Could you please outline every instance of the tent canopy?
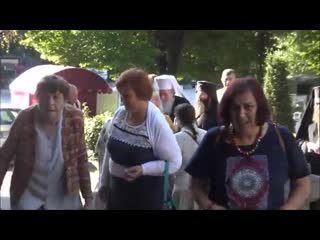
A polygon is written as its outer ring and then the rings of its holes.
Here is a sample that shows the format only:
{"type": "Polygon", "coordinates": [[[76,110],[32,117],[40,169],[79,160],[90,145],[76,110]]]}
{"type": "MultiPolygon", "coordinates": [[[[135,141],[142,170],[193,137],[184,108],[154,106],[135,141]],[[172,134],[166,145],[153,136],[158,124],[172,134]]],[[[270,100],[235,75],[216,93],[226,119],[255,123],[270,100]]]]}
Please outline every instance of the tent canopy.
{"type": "Polygon", "coordinates": [[[16,92],[23,92],[31,94],[35,94],[37,84],[44,76],[53,74],[58,75],[65,78],[68,82],[75,85],[81,91],[85,90],[89,90],[94,92],[105,93],[111,93],[112,90],[108,83],[101,77],[97,74],[91,71],[86,69],[60,65],[40,65],[29,69],[16,78],[9,86],[10,90],[16,92]]]}

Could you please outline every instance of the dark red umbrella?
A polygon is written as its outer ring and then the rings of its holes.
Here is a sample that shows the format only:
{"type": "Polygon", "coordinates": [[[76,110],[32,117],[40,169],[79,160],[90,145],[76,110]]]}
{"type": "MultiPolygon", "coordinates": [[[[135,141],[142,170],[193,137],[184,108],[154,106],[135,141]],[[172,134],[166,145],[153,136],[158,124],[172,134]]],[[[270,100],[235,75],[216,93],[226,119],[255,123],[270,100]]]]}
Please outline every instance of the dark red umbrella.
{"type": "Polygon", "coordinates": [[[65,78],[69,83],[73,84],[78,87],[80,91],[86,90],[90,92],[107,93],[112,93],[112,90],[108,83],[102,77],[95,73],[89,70],[81,68],[66,68],[55,73],[55,74],[65,78]]]}

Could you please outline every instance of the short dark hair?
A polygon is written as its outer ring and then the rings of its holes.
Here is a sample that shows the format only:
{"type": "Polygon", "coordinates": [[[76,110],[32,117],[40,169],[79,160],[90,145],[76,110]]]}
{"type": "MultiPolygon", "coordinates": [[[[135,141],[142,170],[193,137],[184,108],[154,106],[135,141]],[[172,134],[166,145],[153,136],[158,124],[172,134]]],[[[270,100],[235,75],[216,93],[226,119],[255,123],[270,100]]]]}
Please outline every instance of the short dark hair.
{"type": "Polygon", "coordinates": [[[58,92],[62,93],[65,99],[68,97],[69,91],[69,85],[67,81],[64,78],[57,75],[48,75],[44,77],[43,77],[37,85],[36,90],[36,96],[38,97],[41,92],[55,93],[58,92]]]}
{"type": "Polygon", "coordinates": [[[192,125],[195,120],[195,110],[193,106],[191,104],[187,103],[183,103],[176,106],[174,110],[174,115],[180,120],[182,124],[187,125],[192,125]]]}
{"type": "Polygon", "coordinates": [[[151,99],[153,91],[153,87],[151,82],[149,79],[147,72],[146,73],[143,69],[137,68],[131,68],[127,70],[121,73],[121,74],[116,82],[116,86],[118,90],[124,87],[125,86],[127,86],[134,90],[135,93],[137,97],[141,100],[149,101],[151,99]]]}
{"type": "Polygon", "coordinates": [[[245,92],[250,91],[254,96],[257,103],[256,124],[259,126],[263,125],[266,122],[270,120],[271,115],[267,101],[262,88],[257,80],[253,77],[246,77],[244,78],[240,78],[233,82],[231,84],[226,90],[221,100],[219,107],[219,119],[221,124],[227,126],[231,123],[230,110],[231,104],[233,100],[236,96],[245,92]]]}

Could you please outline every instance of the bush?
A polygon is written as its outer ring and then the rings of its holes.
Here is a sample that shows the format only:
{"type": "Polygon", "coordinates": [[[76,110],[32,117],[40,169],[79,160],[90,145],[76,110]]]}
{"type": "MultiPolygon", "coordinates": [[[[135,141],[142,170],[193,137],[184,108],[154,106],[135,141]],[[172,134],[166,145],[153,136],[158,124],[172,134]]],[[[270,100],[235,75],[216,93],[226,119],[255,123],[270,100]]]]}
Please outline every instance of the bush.
{"type": "Polygon", "coordinates": [[[289,93],[289,87],[287,78],[288,74],[287,67],[286,63],[281,59],[281,56],[279,56],[275,53],[269,55],[266,60],[266,64],[264,84],[264,91],[269,104],[271,108],[272,116],[273,120],[276,122],[286,126],[292,131],[294,130],[294,124],[292,116],[292,112],[291,99],[289,93]]]}
{"type": "Polygon", "coordinates": [[[89,110],[88,106],[84,104],[83,107],[84,118],[85,136],[86,143],[88,150],[89,153],[91,153],[89,157],[90,159],[94,158],[94,154],[92,154],[95,150],[95,146],[101,130],[104,124],[107,120],[108,119],[112,117],[113,113],[108,111],[102,114],[97,115],[92,117],[89,116],[89,110]]]}

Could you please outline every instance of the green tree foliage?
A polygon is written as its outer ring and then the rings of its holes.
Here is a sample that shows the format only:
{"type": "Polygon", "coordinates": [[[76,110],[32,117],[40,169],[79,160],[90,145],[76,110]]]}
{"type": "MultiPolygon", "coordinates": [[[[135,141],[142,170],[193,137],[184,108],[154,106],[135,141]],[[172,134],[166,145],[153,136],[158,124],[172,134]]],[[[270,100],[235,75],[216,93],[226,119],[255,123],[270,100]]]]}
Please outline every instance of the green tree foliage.
{"type": "Polygon", "coordinates": [[[111,69],[114,73],[118,73],[129,67],[135,66],[139,66],[157,74],[168,73],[174,74],[178,76],[186,76],[196,79],[202,78],[219,82],[221,71],[225,68],[235,68],[240,75],[255,74],[258,70],[257,60],[260,56],[257,52],[259,36],[256,31],[240,30],[235,31],[209,30],[117,30],[113,31],[105,30],[60,30],[56,31],[50,30],[39,30],[37,31],[28,31],[25,35],[25,39],[20,43],[34,48],[42,54],[42,57],[58,64],[62,64],[77,65],[111,69]]]}
{"type": "Polygon", "coordinates": [[[195,79],[204,79],[219,83],[221,71],[225,68],[234,68],[239,76],[254,75],[261,81],[264,75],[265,61],[268,52],[272,53],[277,48],[289,66],[289,73],[319,72],[319,43],[319,30],[290,31],[282,30],[180,30],[35,30],[26,32],[25,39],[20,43],[34,48],[42,54],[42,58],[52,61],[57,64],[79,65],[83,67],[91,66],[100,69],[110,69],[112,73],[118,74],[127,68],[135,66],[142,67],[148,71],[158,74],[168,73],[177,75],[179,77],[187,77],[195,79]]]}
{"type": "MultiPolygon", "coordinates": [[[[0,30],[0,56],[3,55],[20,55],[17,53],[19,53],[25,50],[29,51],[19,44],[19,41],[23,38],[24,34],[27,31],[23,30],[0,30]]],[[[34,49],[33,51],[30,52],[34,52],[34,49]]]]}
{"type": "Polygon", "coordinates": [[[112,113],[110,112],[106,112],[102,114],[97,115],[93,117],[89,117],[89,109],[87,105],[83,104],[84,121],[85,133],[85,139],[87,148],[92,152],[96,151],[95,150],[95,146],[101,130],[104,124],[108,119],[112,117],[112,113]]]}
{"type": "Polygon", "coordinates": [[[294,123],[292,117],[292,112],[291,99],[289,93],[289,88],[287,78],[288,74],[286,62],[282,58],[280,52],[275,51],[273,54],[269,54],[266,59],[265,79],[264,84],[264,91],[270,107],[272,112],[272,117],[275,122],[285,125],[292,131],[294,130],[294,123]]]}
{"type": "Polygon", "coordinates": [[[181,65],[181,72],[192,75],[190,77],[206,79],[219,83],[220,83],[221,72],[226,68],[234,68],[236,71],[238,76],[256,75],[258,70],[257,62],[258,58],[257,49],[257,38],[255,31],[241,30],[209,30],[205,31],[197,30],[199,31],[194,31],[186,35],[185,46],[183,53],[183,62],[181,65]]]}
{"type": "Polygon", "coordinates": [[[17,30],[0,30],[0,52],[1,54],[8,53],[10,49],[10,46],[14,43],[18,41],[20,37],[17,30]]]}
{"type": "Polygon", "coordinates": [[[150,43],[147,31],[123,30],[116,30],[112,31],[106,30],[37,30],[35,31],[28,31],[25,35],[25,39],[21,41],[21,44],[34,48],[41,53],[41,57],[49,60],[57,64],[74,65],[79,65],[83,67],[93,67],[99,69],[108,69],[118,73],[129,67],[138,66],[144,67],[150,69],[154,68],[154,58],[156,51],[150,43]]]}
{"type": "Polygon", "coordinates": [[[276,37],[278,42],[277,47],[282,56],[282,57],[289,67],[288,70],[291,75],[297,74],[312,73],[320,76],[320,30],[301,30],[299,31],[293,31],[280,37],[276,37]]]}

